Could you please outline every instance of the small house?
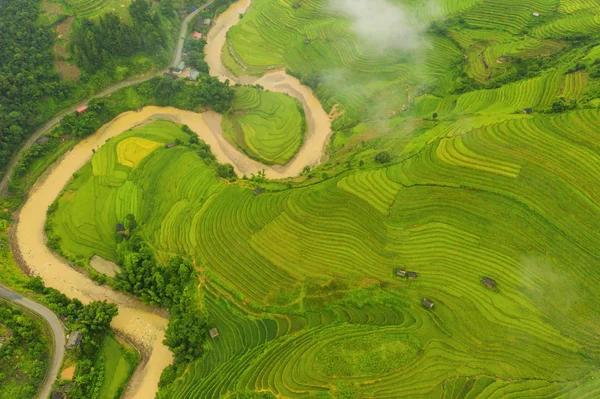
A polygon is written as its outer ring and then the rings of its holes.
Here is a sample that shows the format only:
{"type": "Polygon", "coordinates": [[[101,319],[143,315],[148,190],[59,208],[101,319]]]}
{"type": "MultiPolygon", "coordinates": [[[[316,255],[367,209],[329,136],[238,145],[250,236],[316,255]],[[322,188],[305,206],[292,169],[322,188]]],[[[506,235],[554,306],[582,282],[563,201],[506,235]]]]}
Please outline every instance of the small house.
{"type": "Polygon", "coordinates": [[[407,272],[406,275],[407,276],[409,280],[413,280],[417,278],[418,276],[419,275],[415,272],[407,272]]]}
{"type": "Polygon", "coordinates": [[[198,32],[194,32],[191,37],[192,39],[197,40],[201,39],[202,37],[202,33],[198,32]]]}
{"type": "Polygon", "coordinates": [[[533,112],[532,108],[525,108],[524,110],[523,108],[523,113],[526,114],[532,114],[533,112]]]}
{"type": "Polygon", "coordinates": [[[297,4],[296,2],[293,6],[294,9],[297,9],[301,7],[301,4],[297,2],[297,4]]]}
{"type": "Polygon", "coordinates": [[[396,275],[400,277],[405,277],[406,275],[406,271],[401,269],[397,269],[396,271],[396,275]]]}
{"type": "Polygon", "coordinates": [[[195,81],[198,79],[199,75],[199,71],[193,71],[189,74],[188,79],[195,81]]]}
{"type": "Polygon", "coordinates": [[[81,333],[79,331],[75,331],[69,335],[66,345],[67,350],[75,348],[80,346],[83,337],[81,333]]]}
{"type": "Polygon", "coordinates": [[[183,70],[184,70],[186,65],[184,61],[181,61],[181,62],[177,64],[176,69],[178,69],[182,71],[183,70]]]}
{"type": "Polygon", "coordinates": [[[167,149],[175,147],[177,145],[173,142],[168,142],[170,143],[165,144],[165,148],[167,148],[167,149]]]}
{"type": "Polygon", "coordinates": [[[217,328],[211,328],[209,331],[210,337],[213,339],[220,335],[219,334],[217,328]]]}
{"type": "Polygon", "coordinates": [[[310,40],[308,38],[304,40],[304,44],[306,45],[310,44],[310,40]]]}
{"type": "Polygon", "coordinates": [[[211,24],[211,19],[205,18],[207,19],[203,19],[202,24],[207,27],[211,24]]]}
{"type": "Polygon", "coordinates": [[[83,105],[85,106],[82,106],[78,108],[77,108],[76,112],[79,114],[80,114],[86,111],[88,107],[86,106],[88,105],[83,105]]]}
{"type": "Polygon", "coordinates": [[[49,142],[50,138],[47,136],[43,136],[37,140],[36,143],[40,145],[43,145],[49,142]]]}
{"type": "Polygon", "coordinates": [[[429,310],[433,309],[434,305],[434,303],[430,300],[426,298],[424,298],[422,302],[422,304],[425,308],[429,310]]]}
{"type": "Polygon", "coordinates": [[[536,12],[534,12],[533,15],[535,17],[539,17],[540,15],[540,13],[536,12]]]}
{"type": "Polygon", "coordinates": [[[505,55],[503,55],[499,57],[497,61],[499,63],[504,63],[508,61],[509,59],[509,57],[505,55]]]}
{"type": "Polygon", "coordinates": [[[65,399],[66,397],[64,393],[60,391],[55,391],[51,393],[50,399],[65,399]]]}
{"type": "Polygon", "coordinates": [[[125,231],[125,227],[123,223],[118,223],[116,226],[116,232],[119,233],[123,233],[125,231]]]}
{"type": "Polygon", "coordinates": [[[258,187],[254,189],[253,194],[255,195],[259,195],[263,193],[265,191],[262,188],[258,187]]]}
{"type": "Polygon", "coordinates": [[[495,289],[496,287],[496,281],[488,277],[484,277],[481,281],[482,284],[486,287],[491,289],[495,289]]]}

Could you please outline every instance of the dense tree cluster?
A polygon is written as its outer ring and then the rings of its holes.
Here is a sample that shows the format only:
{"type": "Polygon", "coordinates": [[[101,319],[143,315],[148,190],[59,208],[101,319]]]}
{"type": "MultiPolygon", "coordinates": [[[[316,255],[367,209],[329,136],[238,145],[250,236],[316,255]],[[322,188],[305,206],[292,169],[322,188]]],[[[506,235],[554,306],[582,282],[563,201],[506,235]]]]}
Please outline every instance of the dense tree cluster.
{"type": "MultiPolygon", "coordinates": [[[[156,259],[150,247],[142,237],[134,231],[128,240],[122,243],[119,249],[119,263],[121,267],[121,273],[115,278],[114,287],[137,296],[147,303],[164,306],[169,309],[169,323],[164,342],[174,352],[176,365],[183,364],[201,356],[203,352],[203,345],[207,335],[206,321],[197,305],[197,299],[194,295],[197,282],[196,274],[193,266],[190,262],[179,257],[173,258],[165,265],[156,259]]],[[[166,374],[174,374],[172,367],[166,374]]]]}
{"type": "Polygon", "coordinates": [[[1,0],[0,5],[0,169],[4,168],[11,158],[12,154],[30,132],[33,126],[41,121],[36,119],[40,113],[40,103],[44,97],[50,96],[59,101],[67,97],[70,91],[70,84],[61,83],[57,74],[54,70],[52,46],[53,40],[51,28],[38,23],[40,0],[1,0]]]}
{"type": "Polygon", "coordinates": [[[24,399],[33,397],[39,384],[44,376],[45,368],[49,355],[48,346],[44,339],[44,333],[39,325],[34,322],[31,318],[24,315],[19,309],[0,302],[0,338],[6,338],[6,342],[0,346],[0,385],[0,397],[16,399],[24,399]]]}
{"type": "Polygon", "coordinates": [[[128,24],[124,22],[114,13],[108,13],[100,17],[97,23],[85,18],[73,31],[71,45],[71,49],[80,66],[90,73],[105,67],[109,67],[116,57],[128,57],[140,51],[145,51],[153,54],[169,47],[170,40],[169,28],[160,11],[152,11],[150,3],[145,0],[134,0],[129,6],[132,23],[128,24]]]}
{"type": "Polygon", "coordinates": [[[153,97],[157,98],[157,105],[165,106],[170,105],[179,108],[193,110],[200,106],[213,108],[216,112],[223,113],[227,111],[231,106],[235,93],[233,87],[230,86],[229,81],[223,82],[214,77],[202,73],[195,84],[179,79],[164,78],[158,81],[154,88],[153,97]]]}
{"type": "Polygon", "coordinates": [[[197,40],[187,39],[184,43],[184,51],[187,55],[187,64],[191,67],[203,73],[208,74],[209,72],[208,64],[204,60],[205,55],[204,50],[206,43],[204,39],[197,40]]]}

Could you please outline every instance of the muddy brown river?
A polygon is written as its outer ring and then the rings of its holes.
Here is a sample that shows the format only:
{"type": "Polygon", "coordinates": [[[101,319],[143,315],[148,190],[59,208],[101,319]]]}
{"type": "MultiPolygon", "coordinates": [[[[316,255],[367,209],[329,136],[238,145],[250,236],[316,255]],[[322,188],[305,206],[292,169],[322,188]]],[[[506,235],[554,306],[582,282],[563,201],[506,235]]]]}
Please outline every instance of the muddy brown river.
{"type": "Polygon", "coordinates": [[[85,303],[95,300],[106,300],[118,305],[119,313],[112,323],[112,327],[135,343],[144,353],[145,362],[137,369],[124,395],[125,398],[149,399],[155,397],[161,372],[168,365],[172,363],[172,354],[162,343],[168,320],[153,309],[145,306],[136,299],[95,283],[77,271],[47,248],[44,227],[47,209],[59,195],[72,176],[91,159],[94,150],[101,146],[109,139],[129,129],[155,119],[166,119],[187,125],[209,144],[220,162],[233,164],[238,174],[252,174],[264,169],[269,178],[281,178],[298,175],[306,165],[317,165],[322,158],[324,148],[331,133],[329,117],[309,88],[300,84],[298,80],[280,71],[271,72],[259,78],[253,77],[234,78],[221,63],[221,50],[225,42],[225,35],[228,29],[239,21],[239,14],[245,12],[250,5],[250,0],[240,0],[219,17],[209,33],[206,59],[214,76],[244,83],[261,84],[268,90],[286,93],[296,98],[303,104],[307,118],[308,131],[304,143],[295,157],[284,166],[267,166],[248,158],[224,139],[221,130],[221,116],[213,111],[200,114],[168,107],[146,107],[139,112],[128,112],[120,115],[74,147],[33,187],[16,223],[16,244],[27,267],[44,280],[45,284],[85,303]]]}

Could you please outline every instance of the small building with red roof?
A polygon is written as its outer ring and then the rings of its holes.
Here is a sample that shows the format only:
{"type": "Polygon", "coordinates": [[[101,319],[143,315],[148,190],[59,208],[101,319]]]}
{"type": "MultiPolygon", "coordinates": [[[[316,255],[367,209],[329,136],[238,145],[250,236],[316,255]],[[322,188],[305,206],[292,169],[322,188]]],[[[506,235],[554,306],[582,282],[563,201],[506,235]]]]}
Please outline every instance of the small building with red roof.
{"type": "Polygon", "coordinates": [[[85,105],[80,107],[75,111],[80,114],[86,111],[88,107],[86,106],[88,105],[85,105]]]}
{"type": "Polygon", "coordinates": [[[198,32],[194,32],[192,35],[192,39],[193,39],[197,40],[202,38],[202,33],[198,32]]]}

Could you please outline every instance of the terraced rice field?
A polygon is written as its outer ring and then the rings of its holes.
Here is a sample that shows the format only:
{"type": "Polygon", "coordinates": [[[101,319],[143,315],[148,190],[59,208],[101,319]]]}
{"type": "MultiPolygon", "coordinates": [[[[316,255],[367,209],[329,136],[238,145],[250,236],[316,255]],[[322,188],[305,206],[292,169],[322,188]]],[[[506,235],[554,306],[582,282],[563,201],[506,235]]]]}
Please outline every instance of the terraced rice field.
{"type": "MultiPolygon", "coordinates": [[[[364,52],[352,34],[349,21],[323,9],[325,1],[277,2],[258,0],[229,34],[231,45],[253,74],[283,65],[298,74],[320,74],[316,91],[327,107],[339,102],[343,114],[333,141],[339,146],[323,169],[336,172],[303,185],[266,183],[267,191],[257,196],[246,181],[221,181],[200,157],[183,145],[168,149],[162,144],[187,137],[178,126],[161,120],[112,138],[75,177],[60,199],[52,221],[64,252],[88,260],[93,254],[115,260],[115,225],[131,212],[140,224],[141,232],[162,260],[177,254],[193,258],[201,281],[198,291],[210,326],[218,328],[219,337],[207,340],[205,355],[189,365],[181,377],[159,392],[159,398],[177,399],[234,397],[262,393],[284,398],[600,398],[600,303],[598,299],[600,246],[600,111],[586,102],[599,82],[587,68],[600,57],[598,42],[575,48],[560,34],[542,32],[594,7],[590,0],[463,1],[443,0],[435,8],[410,0],[402,3],[427,24],[456,17],[446,36],[424,33],[429,43],[414,60],[401,51],[378,54],[364,52]],[[567,50],[578,56],[503,84],[496,84],[516,67],[515,59],[562,57],[567,50]],[[553,104],[560,98],[578,101],[576,109],[553,112],[553,104]],[[391,152],[393,162],[377,165],[372,159],[381,149],[391,152]],[[478,84],[473,89],[453,90],[466,78],[478,84]],[[415,280],[397,276],[396,269],[417,272],[415,280]],[[487,276],[497,281],[494,289],[486,288],[480,281],[487,276]],[[435,303],[431,310],[422,305],[424,297],[435,303]]],[[[239,89],[233,114],[222,123],[242,149],[252,135],[234,135],[233,121],[242,126],[248,110],[270,108],[284,99],[266,100],[254,89],[239,89]]]]}
{"type": "Polygon", "coordinates": [[[130,0],[67,0],[67,3],[71,6],[76,17],[83,18],[92,18],[100,15],[106,12],[114,12],[121,16],[126,13],[130,0]]]}
{"type": "Polygon", "coordinates": [[[225,138],[249,156],[267,164],[286,164],[295,154],[302,143],[306,130],[306,121],[302,105],[295,99],[284,94],[262,91],[252,87],[244,87],[237,90],[233,105],[232,113],[223,118],[222,127],[225,138]]]}
{"type": "Polygon", "coordinates": [[[114,225],[124,214],[133,212],[159,255],[180,253],[195,258],[204,282],[200,290],[211,325],[217,326],[221,335],[210,343],[206,356],[191,365],[186,375],[160,394],[170,398],[218,397],[233,392],[266,390],[282,396],[338,397],[344,392],[359,397],[496,397],[503,395],[553,397],[594,397],[600,390],[597,368],[600,351],[596,322],[600,309],[595,293],[599,278],[593,272],[600,249],[596,228],[600,227],[598,188],[600,116],[597,110],[582,110],[554,116],[520,115],[502,122],[476,125],[470,129],[447,125],[441,137],[410,160],[382,169],[352,172],[312,186],[254,196],[251,189],[220,182],[198,156],[183,147],[158,147],[144,157],[136,169],[119,163],[118,149],[131,142],[167,142],[184,134],[169,122],[156,122],[112,139],[94,155],[91,163],[80,172],[61,199],[56,217],[66,251],[84,256],[94,253],[112,254],[114,225]],[[395,267],[416,271],[420,277],[410,281],[393,275],[395,267]],[[497,291],[484,288],[479,279],[489,275],[498,281],[497,291]],[[427,310],[419,304],[424,296],[435,302],[434,310],[427,310]],[[75,223],[77,215],[85,215],[88,223],[75,223]],[[94,229],[103,239],[88,239],[94,229]]]}

